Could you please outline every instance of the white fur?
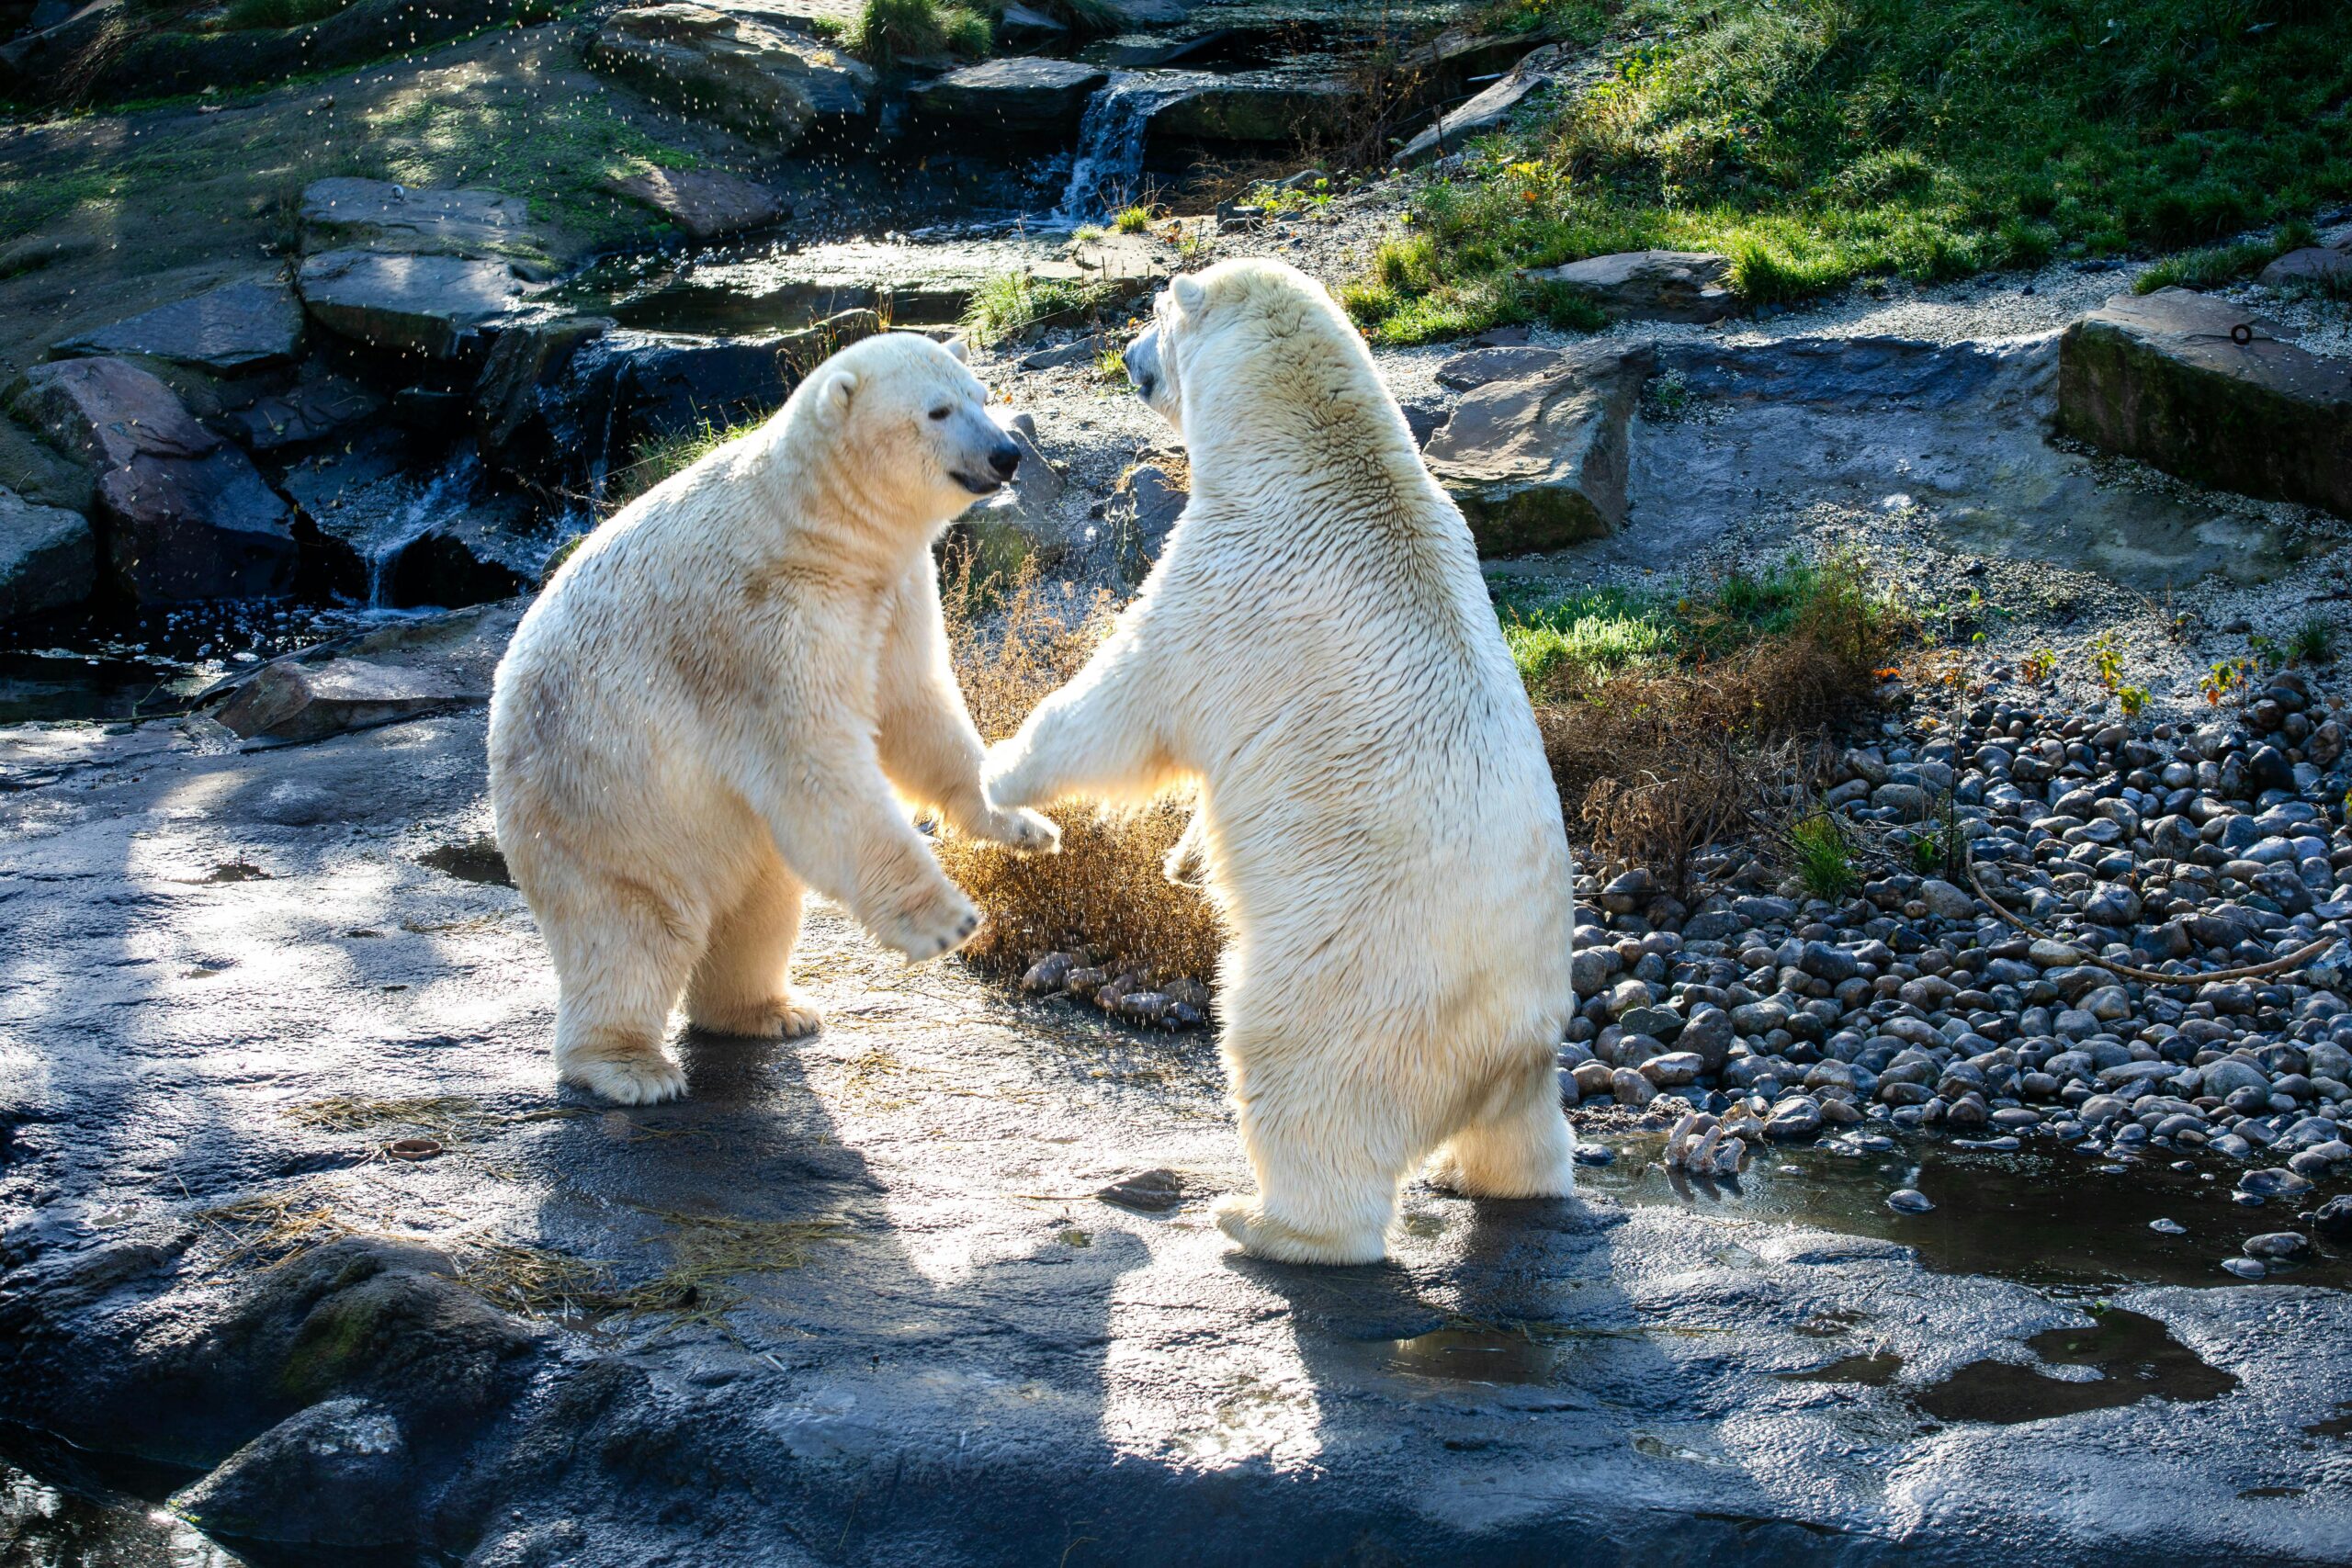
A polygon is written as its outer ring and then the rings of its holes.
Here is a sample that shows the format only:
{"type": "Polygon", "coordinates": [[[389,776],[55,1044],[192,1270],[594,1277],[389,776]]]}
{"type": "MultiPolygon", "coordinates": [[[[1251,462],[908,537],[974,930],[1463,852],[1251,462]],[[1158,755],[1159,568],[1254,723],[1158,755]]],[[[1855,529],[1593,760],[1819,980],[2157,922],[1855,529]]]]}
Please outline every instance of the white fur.
{"type": "Polygon", "coordinates": [[[804,886],[841,902],[880,941],[918,962],[948,952],[972,935],[978,914],[938,867],[899,796],[935,809],[957,830],[1021,848],[1056,848],[1058,832],[1042,817],[993,807],[978,784],[983,750],[951,672],[930,540],[1018,455],[987,413],[985,389],[949,352],[920,337],[891,333],[852,346],[817,368],[775,419],[637,500],[577,549],[524,618],[498,671],[490,728],[491,788],[501,847],[548,940],[559,978],[558,1074],[621,1103],[655,1102],[683,1092],[684,1077],[662,1043],[682,990],[690,1023],[717,1032],[779,1038],[815,1029],[819,1015],[786,984],[804,886]]]}
{"type": "Polygon", "coordinates": [[[1535,1198],[1571,1190],[1573,1139],[1560,1106],[1555,1053],[1573,1009],[1571,864],[1556,791],[1458,510],[1430,477],[1361,340],[1317,284],[1279,263],[1229,262],[1177,283],[1158,301],[1156,327],[1127,355],[1137,385],[1187,439],[1193,497],[1139,597],[1085,669],[990,757],[989,794],[1002,805],[1043,805],[1072,795],[1131,803],[1190,780],[1202,791],[1198,833],[1170,866],[1202,851],[1234,930],[1220,977],[1224,1051],[1258,1195],[1225,1200],[1218,1223],[1253,1253],[1293,1261],[1357,1263],[1381,1258],[1399,1182],[1430,1155],[1431,1178],[1466,1194],[1535,1198]]]}

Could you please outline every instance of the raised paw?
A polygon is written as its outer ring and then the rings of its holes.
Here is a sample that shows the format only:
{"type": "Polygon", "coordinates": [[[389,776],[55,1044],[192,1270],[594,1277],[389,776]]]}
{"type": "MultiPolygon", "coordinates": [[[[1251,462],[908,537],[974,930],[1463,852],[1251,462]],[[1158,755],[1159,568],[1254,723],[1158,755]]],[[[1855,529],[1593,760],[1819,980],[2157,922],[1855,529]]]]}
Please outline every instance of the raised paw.
{"type": "Polygon", "coordinates": [[[1385,1237],[1378,1229],[1350,1235],[1313,1235],[1266,1216],[1260,1199],[1230,1194],[1216,1202],[1211,1213],[1220,1230],[1253,1256],[1282,1262],[1329,1265],[1377,1263],[1385,1257],[1385,1237]]]}
{"type": "Polygon", "coordinates": [[[952,952],[967,942],[979,927],[980,916],[970,901],[952,886],[938,894],[925,897],[908,909],[896,912],[876,922],[871,929],[876,940],[905,955],[910,963],[922,963],[952,952]]]}
{"type": "Polygon", "coordinates": [[[1059,852],[1061,834],[1057,823],[1034,811],[1019,807],[990,811],[972,836],[1015,851],[1051,854],[1059,852]]]}
{"type": "Polygon", "coordinates": [[[821,1012],[801,993],[789,987],[782,994],[740,1007],[723,1007],[706,1003],[690,1008],[690,1021],[695,1028],[713,1033],[747,1038],[772,1039],[793,1039],[811,1033],[822,1025],[821,1012]]]}
{"type": "Polygon", "coordinates": [[[657,1050],[618,1058],[605,1057],[571,1063],[561,1066],[559,1076],[611,1102],[623,1105],[656,1104],[684,1096],[686,1080],[679,1064],[657,1050]]]}

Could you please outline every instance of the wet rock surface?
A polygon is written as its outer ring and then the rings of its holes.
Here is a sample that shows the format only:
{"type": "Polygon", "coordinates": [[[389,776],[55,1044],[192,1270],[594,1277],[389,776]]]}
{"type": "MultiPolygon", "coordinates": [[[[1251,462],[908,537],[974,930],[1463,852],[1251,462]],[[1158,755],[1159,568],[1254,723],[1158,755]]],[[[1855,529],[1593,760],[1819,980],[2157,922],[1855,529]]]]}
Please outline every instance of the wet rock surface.
{"type": "MultiPolygon", "coordinates": [[[[196,1466],[181,1506],[304,1562],[372,1543],[481,1562],[642,1562],[670,1552],[763,1562],[795,1538],[876,1562],[1197,1561],[1196,1542],[1247,1521],[1253,1562],[1324,1562],[1335,1534],[1401,1556],[1515,1562],[1574,1532],[1634,1562],[1702,1546],[1713,1561],[1874,1561],[2330,1562],[2347,1527],[2330,1442],[2301,1440],[2352,1397],[2352,1297],[2303,1284],[2107,1287],[2098,1310],[2008,1279],[1996,1253],[1944,1253],[1939,1226],[1996,1238],[1932,1162],[1917,1185],[1947,1198],[1932,1215],[1886,1211],[1844,1233],[1770,1212],[1806,1178],[1751,1169],[1758,1207],[1695,1213],[1623,1161],[1567,1203],[1474,1203],[1413,1187],[1391,1266],[1309,1271],[1232,1257],[1204,1205],[1246,1182],[1205,1038],[1131,1034],[1068,1002],[1023,1002],[951,965],[905,971],[820,908],[799,968],[830,1022],[801,1046],[686,1039],[690,1100],[625,1112],[555,1094],[547,1053],[552,979],[515,893],[454,871],[482,829],[480,716],[458,714],[243,756],[167,728],[74,741],[74,788],[7,792],[8,1024],[0,1056],[0,1415],[105,1450],[196,1466]]],[[[1776,1156],[1815,1171],[1832,1150],[1776,1156]]]]}
{"type": "Polygon", "coordinates": [[[126,355],[153,357],[228,375],[291,365],[300,345],[303,327],[301,305],[283,283],[275,279],[237,282],[125,320],[113,325],[65,340],[53,351],[59,355],[126,355]]]}
{"type": "Polygon", "coordinates": [[[88,521],[78,513],[33,503],[0,488],[0,622],[80,603],[90,595],[96,583],[95,539],[88,521]]]}

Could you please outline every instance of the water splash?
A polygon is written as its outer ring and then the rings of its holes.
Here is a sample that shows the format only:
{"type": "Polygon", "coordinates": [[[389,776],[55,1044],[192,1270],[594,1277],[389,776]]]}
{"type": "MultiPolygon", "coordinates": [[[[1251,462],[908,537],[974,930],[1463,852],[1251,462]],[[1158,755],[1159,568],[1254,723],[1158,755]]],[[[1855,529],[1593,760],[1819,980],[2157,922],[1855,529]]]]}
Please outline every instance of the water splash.
{"type": "Polygon", "coordinates": [[[1091,96],[1083,114],[1069,181],[1055,217],[1070,224],[1097,220],[1139,194],[1149,118],[1161,107],[1182,94],[1216,78],[1199,72],[1156,71],[1116,74],[1091,96]]]}
{"type": "Polygon", "coordinates": [[[481,463],[469,447],[421,484],[372,531],[367,556],[367,604],[372,608],[388,608],[391,574],[401,554],[448,517],[463,510],[481,476],[481,463]]]}

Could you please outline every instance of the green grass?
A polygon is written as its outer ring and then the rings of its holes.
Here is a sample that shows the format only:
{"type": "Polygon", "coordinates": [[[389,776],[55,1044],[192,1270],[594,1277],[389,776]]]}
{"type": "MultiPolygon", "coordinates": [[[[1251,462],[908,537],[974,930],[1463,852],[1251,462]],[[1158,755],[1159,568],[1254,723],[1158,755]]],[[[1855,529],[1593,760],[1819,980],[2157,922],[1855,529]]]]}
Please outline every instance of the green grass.
{"type": "Polygon", "coordinates": [[[2278,256],[2314,243],[2317,234],[2307,221],[2293,220],[2280,223],[2268,238],[2188,251],[2165,258],[2144,271],[2134,282],[2134,291],[2144,295],[2174,285],[2199,290],[2217,288],[2256,273],[2278,256]]]}
{"type": "Polygon", "coordinates": [[[973,58],[985,57],[993,48],[995,18],[985,10],[935,0],[866,0],[844,40],[851,51],[876,65],[888,68],[904,59],[959,55],[973,58]]]}
{"type": "Polygon", "coordinates": [[[2252,228],[2300,218],[2352,193],[2352,6],[2306,0],[1630,0],[1611,17],[1591,4],[1519,1],[1497,17],[1599,46],[1609,64],[1601,78],[1470,148],[1464,171],[1417,192],[1406,233],[1346,300],[1376,340],[1414,343],[1515,320],[1549,319],[1556,308],[1514,275],[1614,250],[1656,247],[1714,250],[1733,257],[1735,288],[1751,303],[1800,299],[1875,274],[1934,282],[1987,269],[2208,245],[2252,228]]]}
{"type": "Polygon", "coordinates": [[[1797,818],[1786,829],[1785,847],[1795,874],[1809,897],[1832,901],[1842,899],[1859,888],[1862,880],[1858,865],[1858,847],[1847,824],[1836,815],[1823,809],[1797,818]]]}
{"type": "Polygon", "coordinates": [[[1112,227],[1117,233],[1133,234],[1148,231],[1151,221],[1151,212],[1148,208],[1138,205],[1124,209],[1113,219],[1112,227]]]}
{"type": "MultiPolygon", "coordinates": [[[[688,468],[710,453],[747,434],[765,422],[767,415],[761,414],[724,426],[705,416],[694,426],[665,435],[650,436],[639,441],[632,450],[631,461],[611,474],[605,497],[608,507],[616,510],[688,468]]],[[[549,573],[560,563],[560,558],[549,563],[549,573]]]]}
{"type": "Polygon", "coordinates": [[[989,280],[974,294],[959,323],[972,343],[986,347],[1047,321],[1075,317],[1095,309],[1109,294],[1104,286],[1058,279],[1036,280],[1020,272],[1006,272],[989,280]]]}

